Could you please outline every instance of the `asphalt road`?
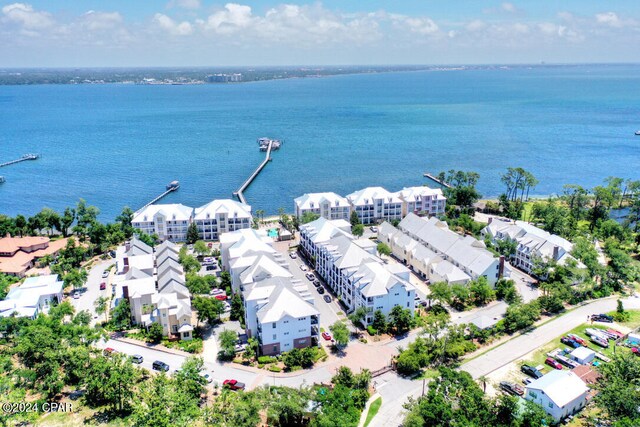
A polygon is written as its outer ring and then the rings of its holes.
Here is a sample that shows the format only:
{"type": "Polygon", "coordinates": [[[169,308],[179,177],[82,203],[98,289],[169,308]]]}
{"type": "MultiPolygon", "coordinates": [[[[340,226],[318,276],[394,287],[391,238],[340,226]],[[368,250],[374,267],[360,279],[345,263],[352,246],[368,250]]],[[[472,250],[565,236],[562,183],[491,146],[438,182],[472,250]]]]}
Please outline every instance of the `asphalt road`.
{"type": "MultiPolygon", "coordinates": [[[[460,370],[467,371],[476,379],[487,375],[496,370],[521,358],[532,351],[542,346],[557,336],[567,332],[584,323],[590,314],[612,311],[616,308],[616,298],[592,302],[554,319],[526,334],[521,335],[490,351],[461,365],[460,370]]],[[[374,418],[370,425],[372,427],[382,427],[397,426],[401,424],[405,413],[403,406],[409,396],[417,397],[421,394],[423,385],[421,381],[409,381],[399,377],[392,378],[388,380],[391,392],[385,393],[378,389],[383,399],[378,415],[374,418]],[[396,390],[397,384],[403,384],[400,391],[396,390]]],[[[632,297],[623,300],[626,309],[640,309],[640,298],[632,297]]]]}
{"type": "Polygon", "coordinates": [[[104,315],[96,319],[97,313],[96,315],[94,303],[99,296],[109,297],[108,293],[111,287],[107,286],[106,290],[99,290],[100,282],[107,281],[107,285],[108,285],[110,278],[104,279],[102,277],[103,271],[110,265],[115,264],[115,259],[98,262],[89,272],[87,281],[86,281],[84,289],[80,292],[80,296],[78,299],[70,298],[71,303],[78,312],[88,310],[92,317],[92,325],[98,321],[103,320],[104,315]]]}

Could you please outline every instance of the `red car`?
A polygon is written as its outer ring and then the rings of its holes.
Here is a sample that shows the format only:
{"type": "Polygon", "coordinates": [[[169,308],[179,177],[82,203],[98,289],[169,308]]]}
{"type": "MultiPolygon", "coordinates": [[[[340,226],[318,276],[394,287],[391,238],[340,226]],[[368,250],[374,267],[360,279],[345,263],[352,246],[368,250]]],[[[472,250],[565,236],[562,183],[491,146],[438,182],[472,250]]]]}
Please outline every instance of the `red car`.
{"type": "Polygon", "coordinates": [[[228,379],[223,381],[223,387],[226,387],[232,390],[244,390],[245,388],[245,384],[237,381],[238,380],[232,379],[228,379]]]}
{"type": "Polygon", "coordinates": [[[617,336],[617,338],[623,338],[624,336],[624,334],[619,331],[612,329],[607,329],[607,333],[617,336]]]}
{"type": "Polygon", "coordinates": [[[223,294],[221,295],[217,295],[216,294],[215,299],[222,301],[225,301],[227,298],[227,296],[223,294]]]}
{"type": "Polygon", "coordinates": [[[546,364],[558,370],[562,370],[563,368],[561,364],[554,359],[550,357],[547,357],[545,361],[546,364]]]}
{"type": "Polygon", "coordinates": [[[332,339],[331,335],[330,334],[326,332],[322,332],[322,337],[326,340],[328,341],[332,339]]]}
{"type": "Polygon", "coordinates": [[[106,288],[106,283],[104,282],[103,281],[100,285],[100,290],[105,290],[106,288]]]}
{"type": "Polygon", "coordinates": [[[108,357],[109,356],[118,352],[114,349],[109,347],[103,350],[103,355],[108,357]]]}
{"type": "Polygon", "coordinates": [[[573,334],[568,334],[568,338],[569,337],[575,341],[583,346],[587,346],[587,341],[577,335],[573,334]]]}

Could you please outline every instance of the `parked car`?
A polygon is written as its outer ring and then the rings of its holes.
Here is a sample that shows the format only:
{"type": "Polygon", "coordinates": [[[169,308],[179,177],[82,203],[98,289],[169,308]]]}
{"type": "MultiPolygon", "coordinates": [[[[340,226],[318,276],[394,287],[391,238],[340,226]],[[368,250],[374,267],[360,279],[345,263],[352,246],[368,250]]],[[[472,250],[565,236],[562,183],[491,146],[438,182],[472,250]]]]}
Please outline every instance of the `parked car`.
{"type": "Polygon", "coordinates": [[[118,352],[114,349],[110,347],[108,347],[104,349],[102,353],[104,354],[102,355],[107,357],[113,354],[117,353],[118,352]]]}
{"type": "Polygon", "coordinates": [[[305,276],[308,280],[312,281],[317,278],[315,276],[313,273],[309,272],[310,273],[306,273],[305,276]]]}
{"type": "Polygon", "coordinates": [[[324,294],[325,293],[325,289],[324,288],[320,286],[321,287],[318,287],[316,288],[318,293],[320,294],[324,294]]]}
{"type": "Polygon", "coordinates": [[[561,338],[561,342],[566,345],[568,345],[574,348],[577,348],[581,346],[582,345],[571,338],[567,336],[565,336],[561,338]]]}
{"type": "Polygon", "coordinates": [[[303,263],[302,265],[301,263],[300,268],[303,271],[308,271],[307,265],[306,267],[303,263]]]}
{"type": "Polygon", "coordinates": [[[541,378],[543,375],[539,370],[532,366],[526,364],[521,367],[521,371],[526,374],[536,379],[541,378]]]}
{"type": "Polygon", "coordinates": [[[212,383],[213,380],[211,376],[207,373],[201,373],[201,375],[205,382],[208,384],[212,383]]]}
{"type": "Polygon", "coordinates": [[[101,290],[105,290],[106,288],[106,283],[104,282],[103,281],[100,285],[99,289],[101,290]]]}
{"type": "Polygon", "coordinates": [[[531,378],[527,377],[524,377],[522,381],[524,385],[527,385],[531,383],[532,382],[531,378]]]}
{"type": "Polygon", "coordinates": [[[289,255],[291,259],[295,259],[297,258],[297,254],[294,252],[290,252],[289,255]]]}
{"type": "Polygon", "coordinates": [[[227,312],[231,311],[231,305],[226,301],[224,301],[224,311],[227,312]]]}
{"type": "Polygon", "coordinates": [[[612,323],[614,319],[613,318],[612,316],[604,314],[594,314],[591,316],[591,320],[594,321],[601,322],[612,323]]]}
{"type": "Polygon", "coordinates": [[[616,336],[616,339],[623,338],[624,336],[625,335],[621,332],[613,329],[608,329],[605,331],[609,334],[616,336]]]}
{"type": "Polygon", "coordinates": [[[169,365],[161,361],[160,361],[157,360],[152,363],[152,368],[153,370],[162,371],[166,372],[169,371],[169,365]]]}
{"type": "Polygon", "coordinates": [[[570,338],[583,346],[587,346],[587,341],[577,335],[573,334],[568,334],[567,336],[570,338]]]}
{"type": "Polygon", "coordinates": [[[608,341],[603,339],[603,338],[597,336],[593,336],[589,339],[595,344],[604,348],[608,348],[608,341]]]}
{"type": "Polygon", "coordinates": [[[520,385],[513,383],[505,381],[501,381],[500,384],[500,388],[508,393],[517,395],[521,396],[524,394],[524,390],[520,385]]]}
{"type": "Polygon", "coordinates": [[[557,361],[554,359],[550,357],[547,357],[545,361],[546,364],[558,370],[562,370],[563,368],[561,364],[557,361]]]}
{"type": "Polygon", "coordinates": [[[328,341],[332,339],[331,335],[327,332],[322,332],[322,335],[323,339],[327,340],[328,341]]]}
{"type": "Polygon", "coordinates": [[[214,264],[215,265],[207,265],[205,268],[206,271],[210,271],[218,269],[216,268],[218,267],[214,264]]]}
{"type": "Polygon", "coordinates": [[[103,270],[102,277],[102,278],[106,278],[109,277],[110,272],[108,271],[110,270],[105,270],[104,272],[103,270]]]}
{"type": "Polygon", "coordinates": [[[331,296],[327,295],[323,295],[325,296],[323,298],[325,302],[330,303],[332,300],[331,296]]]}
{"type": "Polygon", "coordinates": [[[79,299],[80,298],[80,294],[79,291],[75,291],[73,294],[73,298],[75,299],[79,299]]]}
{"type": "Polygon", "coordinates": [[[219,295],[215,295],[214,298],[221,301],[225,301],[227,298],[226,294],[221,294],[219,295]]]}
{"type": "Polygon", "coordinates": [[[232,379],[228,379],[223,381],[223,386],[232,390],[244,390],[245,388],[245,384],[237,381],[238,380],[232,379]]]}
{"type": "Polygon", "coordinates": [[[225,291],[221,289],[215,288],[210,291],[210,295],[214,295],[213,296],[217,295],[221,295],[225,294],[225,291]]]}
{"type": "Polygon", "coordinates": [[[319,287],[322,286],[321,282],[317,279],[316,278],[313,282],[313,283],[315,287],[319,287]]]}
{"type": "Polygon", "coordinates": [[[378,228],[374,226],[371,226],[370,229],[370,231],[376,233],[378,232],[378,228]]]}
{"type": "Polygon", "coordinates": [[[236,344],[234,349],[236,353],[238,353],[246,350],[247,346],[247,344],[236,344]]]}
{"type": "Polygon", "coordinates": [[[133,363],[140,364],[143,362],[143,356],[138,354],[134,354],[136,355],[131,356],[131,360],[133,363]]]}

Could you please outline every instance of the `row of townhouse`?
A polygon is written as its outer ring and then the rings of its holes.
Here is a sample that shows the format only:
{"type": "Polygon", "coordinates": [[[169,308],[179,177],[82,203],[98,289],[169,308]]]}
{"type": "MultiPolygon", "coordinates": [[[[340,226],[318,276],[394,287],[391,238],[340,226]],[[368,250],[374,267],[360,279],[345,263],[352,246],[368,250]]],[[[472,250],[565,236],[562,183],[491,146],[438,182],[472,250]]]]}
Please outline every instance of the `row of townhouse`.
{"type": "Polygon", "coordinates": [[[319,344],[319,329],[320,313],[314,306],[314,301],[307,285],[294,278],[288,269],[289,265],[282,254],[273,249],[273,239],[269,238],[264,232],[251,229],[244,229],[224,234],[220,238],[220,248],[223,268],[231,274],[233,291],[242,293],[245,312],[246,334],[258,339],[261,355],[272,355],[298,348],[313,346],[319,344]]]}
{"type": "Polygon", "coordinates": [[[570,254],[574,246],[569,241],[559,236],[551,234],[524,221],[513,221],[506,219],[489,217],[489,223],[481,232],[483,237],[487,238],[494,244],[500,241],[508,240],[516,242],[516,251],[511,257],[511,264],[527,273],[531,273],[536,259],[540,259],[546,262],[554,260],[561,265],[565,265],[568,260],[573,260],[577,262],[570,254]]]}
{"type": "Polygon", "coordinates": [[[177,246],[169,241],[165,241],[154,249],[135,237],[130,241],[126,243],[124,252],[117,261],[117,272],[123,278],[119,282],[122,288],[122,297],[129,301],[132,323],[147,328],[156,322],[162,326],[164,336],[174,337],[189,341],[192,337],[192,320],[191,295],[185,284],[185,275],[179,260],[179,250],[177,246]]]}
{"type": "Polygon", "coordinates": [[[350,225],[344,220],[330,220],[321,218],[300,227],[300,251],[315,264],[316,271],[340,299],[350,312],[360,307],[367,307],[368,314],[364,320],[366,324],[372,323],[374,311],[380,310],[387,316],[394,306],[399,306],[414,311],[415,288],[409,281],[410,270],[396,264],[386,265],[377,255],[376,245],[368,239],[356,239],[350,232],[350,225]]]}
{"type": "Polygon", "coordinates": [[[332,192],[304,194],[294,200],[294,214],[299,218],[306,213],[312,213],[326,219],[333,220],[343,219],[348,221],[353,210],[357,213],[361,223],[366,224],[378,223],[385,220],[389,221],[401,219],[410,213],[433,216],[443,214],[446,206],[446,199],[440,189],[434,189],[424,186],[408,187],[393,194],[381,187],[369,187],[355,192],[343,197],[332,192]]]}
{"type": "Polygon", "coordinates": [[[505,266],[504,257],[495,257],[486,247],[484,243],[470,236],[462,236],[450,230],[445,222],[441,221],[434,217],[428,219],[409,213],[398,225],[398,229],[387,223],[381,226],[379,232],[379,239],[390,246],[395,256],[409,266],[423,278],[432,282],[445,281],[452,283],[466,283],[484,276],[493,287],[500,277],[508,275],[505,266]]]}
{"type": "Polygon", "coordinates": [[[150,205],[134,213],[131,226],[148,234],[157,234],[162,241],[167,240],[174,242],[182,242],[186,240],[188,227],[193,221],[197,226],[201,240],[218,240],[219,236],[223,233],[252,227],[252,221],[251,206],[229,199],[221,200],[214,200],[196,209],[180,204],[156,204],[150,205]]]}

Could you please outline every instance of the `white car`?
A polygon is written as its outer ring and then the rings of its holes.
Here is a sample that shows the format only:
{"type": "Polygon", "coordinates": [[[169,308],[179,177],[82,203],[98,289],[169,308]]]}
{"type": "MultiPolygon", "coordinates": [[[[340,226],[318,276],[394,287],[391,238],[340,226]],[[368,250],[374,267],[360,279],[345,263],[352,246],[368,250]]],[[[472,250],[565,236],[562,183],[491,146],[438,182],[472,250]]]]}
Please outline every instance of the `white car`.
{"type": "Polygon", "coordinates": [[[208,373],[201,373],[202,378],[207,382],[205,383],[211,383],[213,379],[212,378],[208,373]]]}
{"type": "Polygon", "coordinates": [[[210,295],[215,296],[225,294],[225,291],[221,289],[219,289],[215,288],[217,289],[213,289],[210,291],[210,295]]]}
{"type": "Polygon", "coordinates": [[[73,298],[75,299],[79,299],[80,297],[80,293],[76,291],[76,292],[73,293],[73,298]]]}
{"type": "Polygon", "coordinates": [[[303,264],[301,264],[300,267],[301,270],[304,271],[308,271],[308,268],[303,264]]]}
{"type": "Polygon", "coordinates": [[[297,254],[294,252],[290,252],[289,254],[290,258],[295,259],[297,258],[297,254]]]}
{"type": "Polygon", "coordinates": [[[109,277],[110,272],[108,271],[110,270],[105,270],[104,272],[103,270],[102,277],[102,278],[106,278],[109,277]]]}

